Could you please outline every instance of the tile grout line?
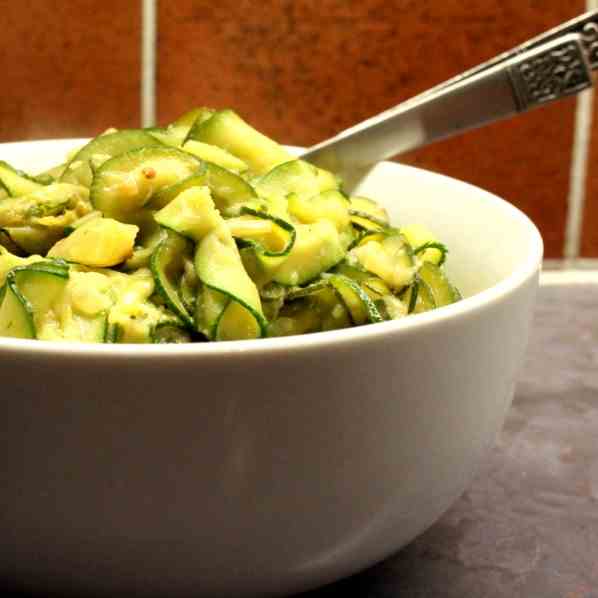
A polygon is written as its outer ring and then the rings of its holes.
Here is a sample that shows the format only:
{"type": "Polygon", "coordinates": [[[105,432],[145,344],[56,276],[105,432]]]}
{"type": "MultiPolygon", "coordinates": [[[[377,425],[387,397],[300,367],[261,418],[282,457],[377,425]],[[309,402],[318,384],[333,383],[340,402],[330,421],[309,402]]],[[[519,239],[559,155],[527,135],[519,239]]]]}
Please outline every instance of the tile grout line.
{"type": "Polygon", "coordinates": [[[141,87],[140,92],[141,114],[141,126],[146,127],[155,125],[156,119],[156,86],[157,64],[156,56],[157,36],[157,0],[141,0],[142,23],[141,24],[141,87]]]}
{"type": "Polygon", "coordinates": [[[583,219],[583,211],[585,199],[585,190],[591,129],[594,92],[591,89],[581,93],[577,99],[575,115],[574,137],[569,182],[569,191],[567,199],[567,217],[565,233],[564,257],[571,260],[579,257],[583,219]]]}
{"type": "MultiPolygon", "coordinates": [[[[579,258],[581,243],[587,175],[587,169],[591,135],[594,93],[593,88],[580,94],[576,101],[573,145],[569,181],[569,191],[567,199],[567,213],[565,229],[565,238],[563,253],[565,260],[574,261],[579,258]]],[[[598,0],[586,0],[586,10],[592,10],[598,8],[598,0]]]]}

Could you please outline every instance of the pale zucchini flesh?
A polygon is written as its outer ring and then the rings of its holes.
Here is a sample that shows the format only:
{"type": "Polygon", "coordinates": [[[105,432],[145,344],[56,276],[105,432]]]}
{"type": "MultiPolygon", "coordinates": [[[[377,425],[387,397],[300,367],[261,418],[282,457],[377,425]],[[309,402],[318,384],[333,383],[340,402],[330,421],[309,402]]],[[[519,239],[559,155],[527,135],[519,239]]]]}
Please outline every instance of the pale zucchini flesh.
{"type": "Polygon", "coordinates": [[[40,175],[30,175],[0,161],[0,336],[80,342],[175,344],[204,341],[230,341],[321,332],[394,320],[449,305],[462,298],[444,268],[448,250],[437,236],[417,224],[399,227],[374,198],[345,195],[336,174],[295,158],[287,149],[257,130],[232,110],[196,107],[166,125],[144,129],[108,129],[40,175]]]}

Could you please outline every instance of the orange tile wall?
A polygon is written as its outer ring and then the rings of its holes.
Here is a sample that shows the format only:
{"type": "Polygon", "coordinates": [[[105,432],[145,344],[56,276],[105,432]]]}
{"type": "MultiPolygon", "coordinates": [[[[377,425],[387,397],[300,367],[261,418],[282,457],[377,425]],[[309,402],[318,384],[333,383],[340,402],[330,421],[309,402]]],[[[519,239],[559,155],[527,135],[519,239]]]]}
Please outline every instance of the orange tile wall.
{"type": "MultiPolygon", "coordinates": [[[[166,122],[192,104],[232,106],[263,131],[286,143],[309,145],[382,110],[583,12],[584,2],[541,2],[514,0],[482,3],[468,0],[417,0],[344,2],[339,0],[296,0],[292,2],[261,2],[224,0],[218,3],[185,0],[160,4],[159,39],[158,103],[160,118],[166,122]]],[[[505,122],[400,157],[407,163],[431,169],[483,186],[521,207],[541,227],[548,257],[562,256],[572,144],[575,100],[569,100],[505,122]]]]}
{"type": "Polygon", "coordinates": [[[0,92],[0,141],[43,138],[87,136],[96,134],[109,126],[139,126],[140,30],[140,7],[138,2],[111,0],[96,2],[92,0],[34,0],[23,2],[12,0],[0,3],[0,70],[2,77],[0,92]]]}
{"type": "MultiPolygon", "coordinates": [[[[283,142],[308,146],[584,11],[584,0],[502,0],[498,3],[467,0],[225,0],[161,0],[158,4],[158,44],[157,101],[159,122],[166,122],[196,104],[234,107],[259,129],[283,142]]],[[[3,3],[0,59],[3,81],[0,103],[0,142],[21,139],[94,135],[108,126],[140,126],[140,82],[141,10],[139,1],[35,0],[3,3]]],[[[402,161],[470,181],[505,197],[528,213],[541,228],[548,258],[562,257],[574,124],[575,99],[571,99],[400,157],[402,161]]],[[[581,254],[598,258],[598,117],[595,114],[581,254]]]]}

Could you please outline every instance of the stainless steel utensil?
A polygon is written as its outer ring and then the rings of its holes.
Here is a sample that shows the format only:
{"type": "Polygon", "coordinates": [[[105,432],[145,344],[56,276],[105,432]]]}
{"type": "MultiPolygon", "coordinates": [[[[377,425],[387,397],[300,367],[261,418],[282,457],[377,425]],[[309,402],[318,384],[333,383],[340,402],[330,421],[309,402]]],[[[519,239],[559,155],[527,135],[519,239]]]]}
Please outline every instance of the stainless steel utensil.
{"type": "Polygon", "coordinates": [[[346,187],[350,189],[374,163],[497,120],[503,119],[579,92],[592,86],[592,69],[598,69],[598,10],[593,10],[559,26],[392,108],[343,131],[335,136],[308,149],[300,158],[337,173],[343,177],[346,187]]]}

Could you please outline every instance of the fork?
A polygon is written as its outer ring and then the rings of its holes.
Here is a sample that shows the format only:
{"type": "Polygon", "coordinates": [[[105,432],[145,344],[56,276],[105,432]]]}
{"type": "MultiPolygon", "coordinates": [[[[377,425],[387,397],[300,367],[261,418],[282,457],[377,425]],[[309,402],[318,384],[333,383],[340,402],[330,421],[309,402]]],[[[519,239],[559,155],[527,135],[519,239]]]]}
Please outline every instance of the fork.
{"type": "Polygon", "coordinates": [[[309,148],[299,157],[338,174],[344,179],[346,189],[351,189],[375,163],[474,128],[524,112],[582,91],[593,85],[592,71],[598,68],[598,9],[583,14],[428,90],[396,106],[343,131],[331,138],[309,148]]]}

